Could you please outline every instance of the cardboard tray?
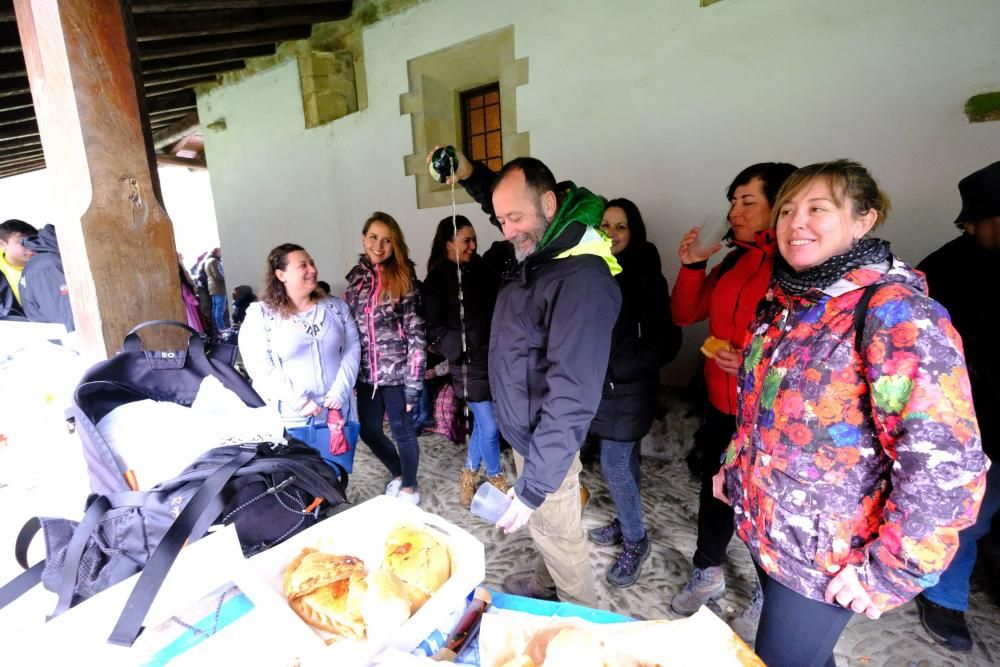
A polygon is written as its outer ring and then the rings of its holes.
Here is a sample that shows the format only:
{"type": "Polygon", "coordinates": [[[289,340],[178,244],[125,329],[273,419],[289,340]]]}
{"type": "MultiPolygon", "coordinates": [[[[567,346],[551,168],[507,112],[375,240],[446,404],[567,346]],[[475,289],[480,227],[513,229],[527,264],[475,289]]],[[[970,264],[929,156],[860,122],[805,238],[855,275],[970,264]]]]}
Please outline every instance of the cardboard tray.
{"type": "Polygon", "coordinates": [[[320,630],[311,632],[314,641],[307,641],[295,651],[303,664],[369,665],[378,653],[389,646],[408,653],[426,639],[483,580],[485,573],[484,547],[480,541],[464,530],[436,515],[425,512],[401,500],[386,496],[378,496],[319,523],[273,548],[246,561],[251,577],[241,577],[243,588],[259,606],[270,607],[273,613],[287,615],[289,623],[296,623],[311,629],[289,606],[282,590],[283,576],[287,566],[306,546],[333,553],[354,555],[362,559],[369,572],[379,567],[383,559],[385,540],[392,529],[401,524],[430,526],[449,547],[452,561],[452,577],[386,641],[369,640],[364,642],[340,639],[327,646],[320,630]]]}

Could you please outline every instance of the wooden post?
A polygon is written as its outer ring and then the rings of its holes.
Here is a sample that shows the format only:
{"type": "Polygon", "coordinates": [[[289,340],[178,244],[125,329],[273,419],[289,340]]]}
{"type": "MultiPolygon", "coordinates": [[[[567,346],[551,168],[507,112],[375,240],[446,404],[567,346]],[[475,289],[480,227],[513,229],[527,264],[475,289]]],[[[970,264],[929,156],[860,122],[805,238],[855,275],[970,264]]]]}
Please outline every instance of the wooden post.
{"type": "MultiPolygon", "coordinates": [[[[15,0],[15,11],[53,196],[62,215],[55,221],[75,321],[86,357],[96,359],[112,355],[120,346],[124,334],[135,324],[155,318],[186,321],[181,297],[172,224],[163,208],[130,11],[126,0],[15,0]]],[[[154,334],[147,342],[181,348],[176,334],[154,334]]]]}

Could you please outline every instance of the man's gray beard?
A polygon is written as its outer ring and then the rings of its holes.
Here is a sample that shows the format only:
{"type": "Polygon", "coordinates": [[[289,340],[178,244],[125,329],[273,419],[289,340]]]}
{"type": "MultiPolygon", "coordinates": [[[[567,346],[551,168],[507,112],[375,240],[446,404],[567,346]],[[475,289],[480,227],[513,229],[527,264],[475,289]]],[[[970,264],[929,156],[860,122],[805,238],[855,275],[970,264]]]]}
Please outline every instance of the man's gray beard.
{"type": "Polygon", "coordinates": [[[512,243],[515,253],[515,257],[518,262],[523,262],[529,256],[534,253],[538,246],[546,231],[550,221],[545,220],[542,210],[537,210],[538,219],[544,221],[539,227],[534,230],[529,234],[523,236],[533,236],[534,242],[529,250],[522,251],[518,244],[512,243]]]}
{"type": "Polygon", "coordinates": [[[538,239],[536,238],[534,243],[529,250],[522,251],[517,244],[512,244],[514,248],[515,257],[518,262],[523,262],[528,256],[532,254],[537,246],[538,239]]]}

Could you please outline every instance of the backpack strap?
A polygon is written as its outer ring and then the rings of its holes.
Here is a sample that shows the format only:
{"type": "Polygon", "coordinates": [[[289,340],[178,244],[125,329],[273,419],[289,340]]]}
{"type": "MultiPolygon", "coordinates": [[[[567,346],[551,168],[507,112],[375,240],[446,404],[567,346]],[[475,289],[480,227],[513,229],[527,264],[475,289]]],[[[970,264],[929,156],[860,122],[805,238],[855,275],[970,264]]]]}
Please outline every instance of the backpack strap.
{"type": "Polygon", "coordinates": [[[72,538],[67,547],[62,567],[56,608],[47,620],[51,619],[63,613],[71,607],[79,573],[80,564],[87,545],[93,533],[112,505],[106,496],[97,496],[89,506],[83,518],[74,530],[72,538]]]}
{"type": "Polygon", "coordinates": [[[880,285],[874,284],[866,287],[855,308],[854,315],[854,323],[855,335],[854,346],[855,350],[864,362],[863,345],[863,341],[865,326],[869,305],[872,298],[878,290],[880,285]]]}
{"type": "Polygon", "coordinates": [[[257,456],[257,449],[254,445],[243,447],[231,460],[214,471],[204,482],[163,537],[143,569],[114,629],[108,640],[111,644],[130,647],[143,629],[142,624],[156,595],[159,590],[180,550],[189,537],[201,537],[221,511],[219,495],[236,471],[257,456]]]}
{"type": "Polygon", "coordinates": [[[17,561],[25,571],[0,588],[0,610],[26,593],[41,581],[41,576],[45,566],[45,559],[30,567],[27,562],[27,550],[33,538],[41,528],[41,523],[38,517],[33,517],[27,521],[18,534],[15,545],[15,557],[17,561]]]}

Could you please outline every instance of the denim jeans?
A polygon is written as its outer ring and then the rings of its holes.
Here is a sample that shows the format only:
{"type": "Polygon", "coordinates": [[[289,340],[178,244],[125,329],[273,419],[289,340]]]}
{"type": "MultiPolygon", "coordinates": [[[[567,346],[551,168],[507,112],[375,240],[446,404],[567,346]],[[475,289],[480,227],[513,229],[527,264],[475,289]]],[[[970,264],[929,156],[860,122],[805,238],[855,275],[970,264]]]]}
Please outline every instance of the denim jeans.
{"type": "Polygon", "coordinates": [[[419,446],[410,416],[406,411],[405,391],[403,386],[380,386],[376,389],[371,385],[358,382],[357,387],[358,410],[361,427],[360,437],[394,477],[401,477],[403,488],[416,488],[419,457],[419,446]],[[383,421],[388,412],[390,429],[398,444],[398,448],[384,433],[383,421]]]}
{"type": "Polygon", "coordinates": [[[495,476],[502,472],[500,459],[499,436],[495,418],[493,405],[490,400],[480,402],[469,402],[468,406],[473,415],[474,425],[472,433],[469,439],[468,450],[465,465],[466,469],[478,471],[481,463],[485,463],[487,476],[495,476]]]}
{"type": "Polygon", "coordinates": [[[430,384],[425,382],[418,402],[413,408],[409,414],[414,426],[414,430],[417,436],[421,435],[424,427],[433,418],[434,406],[434,392],[430,384]]]}
{"type": "Polygon", "coordinates": [[[1000,508],[1000,465],[995,463],[988,473],[985,493],[975,525],[959,532],[959,545],[955,556],[947,569],[941,573],[939,583],[923,592],[924,597],[932,602],[950,609],[964,612],[968,607],[969,583],[977,557],[977,540],[989,533],[993,517],[1000,508]]]}
{"type": "Polygon", "coordinates": [[[618,441],[607,439],[600,439],[601,469],[608,484],[621,526],[623,536],[626,541],[635,543],[641,541],[645,534],[643,515],[640,499],[640,462],[638,441],[618,441]]]}
{"type": "Polygon", "coordinates": [[[217,331],[220,332],[227,328],[225,324],[226,299],[226,295],[211,295],[212,313],[212,317],[217,331]]]}
{"type": "Polygon", "coordinates": [[[757,572],[764,596],[763,605],[756,635],[755,652],[770,667],[836,667],[833,651],[842,632],[854,614],[850,609],[807,598],[770,578],[758,565],[757,572]]]}

